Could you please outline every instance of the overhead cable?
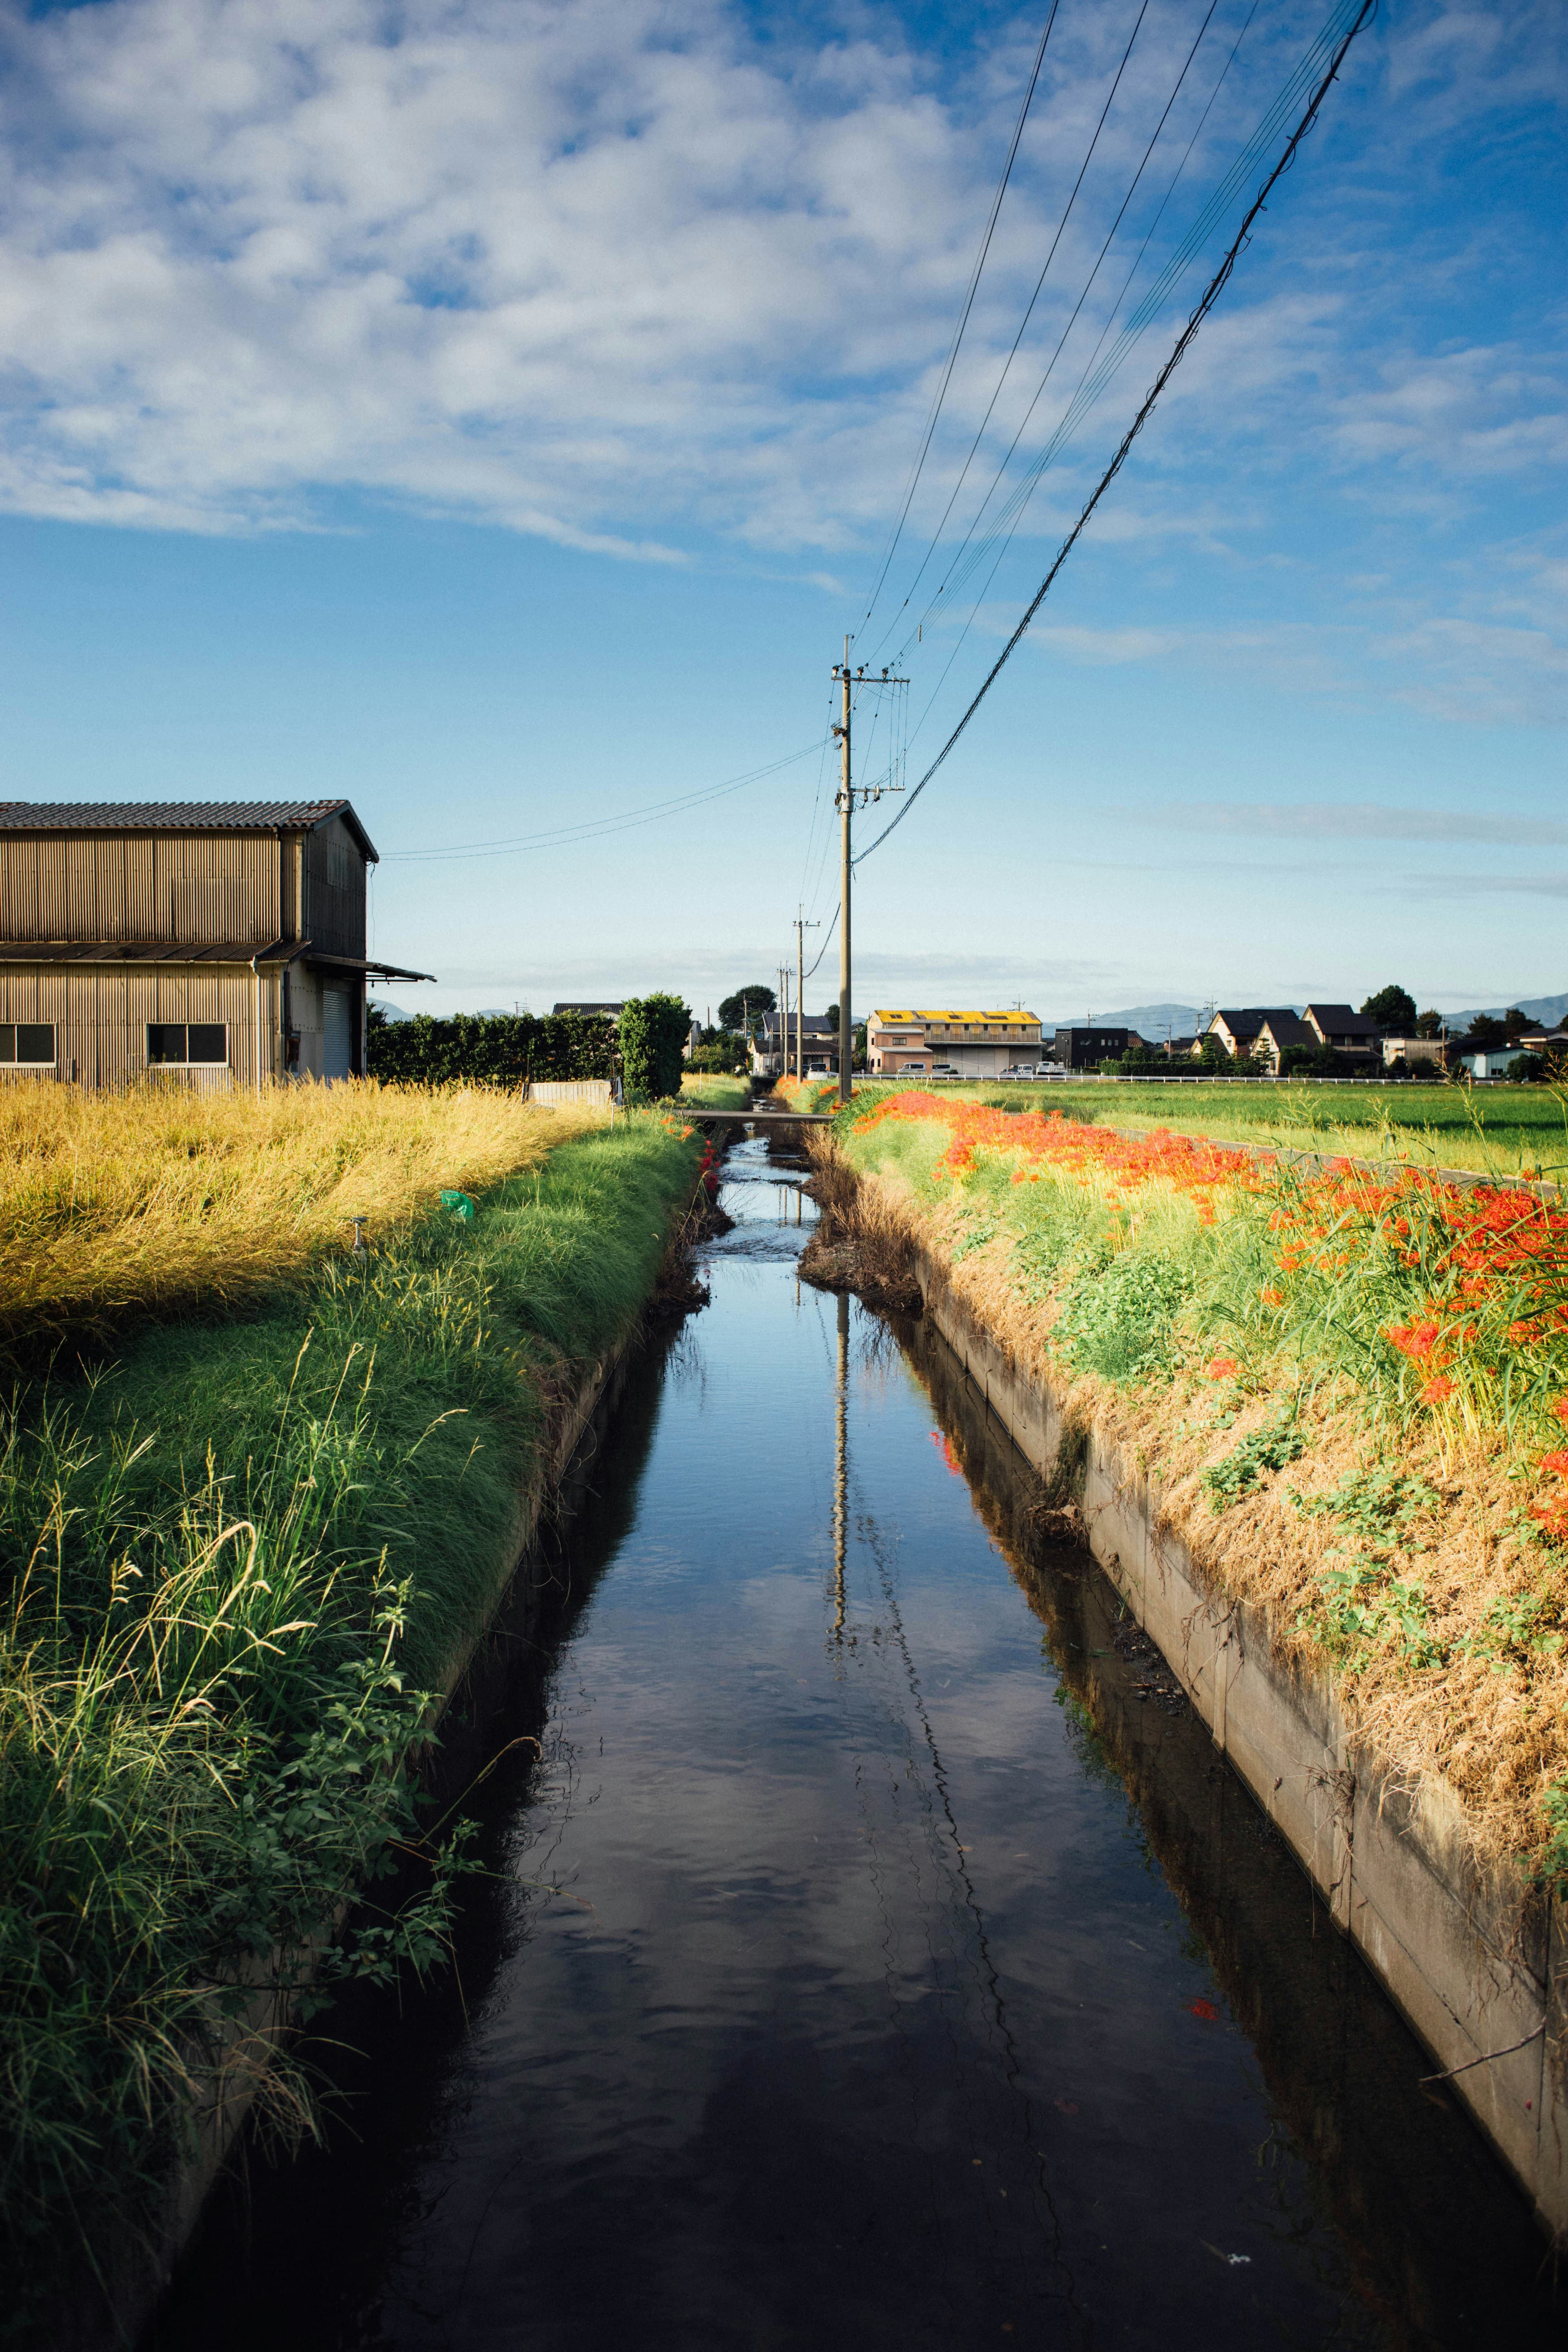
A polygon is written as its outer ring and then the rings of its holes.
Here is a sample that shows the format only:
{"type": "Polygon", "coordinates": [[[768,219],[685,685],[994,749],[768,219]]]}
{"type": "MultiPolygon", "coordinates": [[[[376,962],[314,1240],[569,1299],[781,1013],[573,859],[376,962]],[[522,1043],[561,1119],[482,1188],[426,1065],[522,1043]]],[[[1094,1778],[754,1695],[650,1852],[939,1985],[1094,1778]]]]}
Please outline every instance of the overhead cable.
{"type": "Polygon", "coordinates": [[[642,825],[721,797],[764,779],[817,752],[830,737],[824,737],[773,762],[722,783],[615,815],[534,835],[421,850],[387,853],[382,863],[447,861],[482,856],[508,855],[530,849],[562,846],[642,825]]]}
{"type": "Polygon", "coordinates": [[[952,375],[1044,61],[1060,0],[1053,0],[1035,58],[1034,64],[955,331],[910,478],[902,506],[860,626],[864,626],[876,604],[891,564],[917,488],[952,375]]]}
{"type": "MultiPolygon", "coordinates": [[[[987,490],[953,560],[957,561],[977,528],[994,492],[996,483],[1004,475],[1054,372],[1056,366],[1098,278],[1101,268],[1150,163],[1218,5],[1218,0],[1210,0],[1210,4],[1153,131],[1147,143],[1142,159],[1102,242],[1101,247],[1058,339],[1026,414],[1016,432],[991,487],[987,490]]],[[[970,467],[980,447],[981,442],[1018,349],[1034,307],[1033,298],[981,425],[975,436],[954,490],[914,581],[900,610],[906,609],[928,562],[935,551],[970,467]]],[[[909,652],[908,639],[894,658],[901,662],[909,652]]],[[[945,581],[938,593],[943,593],[949,583],[945,581]]],[[[1036,290],[1037,298],[1040,289],[1037,284],[1036,290]]]]}
{"type": "MultiPolygon", "coordinates": [[[[985,413],[940,522],[917,571],[910,588],[899,609],[901,614],[907,607],[916,589],[934,550],[940,542],[941,535],[968,473],[969,468],[1006,380],[1045,284],[1046,280],[1082,187],[1084,180],[1098,147],[1110,111],[1131,57],[1131,52],[1150,5],[1150,0],[1142,0],[1136,18],[1105,100],[1092,136],[1055,233],[1007,358],[1004,365],[985,413]]],[[[896,625],[897,615],[883,632],[883,639],[879,641],[879,651],[889,629],[896,625]]],[[[1130,201],[1132,191],[1130,187],[1128,197],[1126,201],[1130,201]]],[[[1084,297],[1079,296],[1079,309],[1084,297]]],[[[1172,104],[1176,94],[1173,92],[1172,104]]],[[[1083,294],[1089,290],[1087,284],[1083,294]]],[[[909,506],[906,500],[906,514],[909,506]]],[[[1164,119],[1162,115],[1162,128],[1164,119]]],[[[1133,187],[1138,184],[1135,178],[1133,187]]],[[[1211,4],[1210,14],[1214,11],[1211,4]]],[[[1076,310],[1073,315],[1076,320],[1076,310]]]]}
{"type": "Polygon", "coordinates": [[[857,866],[889,837],[947,758],[1033,621],[1072,549],[1121,466],[1169,381],[1229,278],[1257,218],[1279,180],[1289,167],[1303,139],[1310,131],[1352,41],[1375,12],[1377,0],[1363,0],[1286,147],[1257,194],[1237,232],[1109,465],[1005,646],[955,728],[896,816],[854,861],[857,866]]]}
{"type": "MultiPolygon", "coordinates": [[[[1341,0],[1236,159],[1121,331],[1110,352],[1097,365],[1104,334],[1057,425],[996,513],[990,529],[976,541],[974,536],[986,507],[999,487],[1029,419],[1026,415],[952,561],[946,578],[918,620],[921,626],[932,616],[939,598],[971,577],[999,541],[1004,551],[1047,467],[1101,394],[1234,196],[1237,189],[1273,140],[1295,102],[1341,37],[1360,0],[1341,0]]],[[[1123,297],[1137,267],[1123,283],[1123,297]]]]}

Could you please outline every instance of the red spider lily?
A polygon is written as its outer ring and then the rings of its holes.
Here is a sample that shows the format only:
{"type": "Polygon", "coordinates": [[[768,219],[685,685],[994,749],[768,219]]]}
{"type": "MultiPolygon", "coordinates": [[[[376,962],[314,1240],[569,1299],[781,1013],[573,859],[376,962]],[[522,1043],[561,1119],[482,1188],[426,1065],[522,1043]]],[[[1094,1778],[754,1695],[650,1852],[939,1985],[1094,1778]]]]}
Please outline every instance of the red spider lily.
{"type": "Polygon", "coordinates": [[[1439,1375],[1425,1384],[1419,1393],[1421,1402],[1428,1404],[1436,1403],[1453,1393],[1455,1389],[1455,1381],[1444,1375],[1439,1375]]]}
{"type": "Polygon", "coordinates": [[[1235,1378],[1238,1370],[1235,1359],[1216,1357],[1211,1360],[1205,1369],[1205,1375],[1211,1381],[1235,1378]]]}
{"type": "Polygon", "coordinates": [[[1284,1294],[1276,1288],[1265,1287],[1259,1293],[1261,1303],[1271,1307],[1277,1307],[1284,1304],[1284,1294]]]}
{"type": "Polygon", "coordinates": [[[1417,1325],[1403,1326],[1390,1326],[1384,1335],[1395,1349],[1417,1360],[1430,1354],[1440,1336],[1438,1327],[1434,1321],[1417,1325]]]}
{"type": "Polygon", "coordinates": [[[942,1454],[950,1475],[959,1477],[964,1475],[949,1436],[940,1429],[933,1429],[929,1433],[930,1442],[942,1454]]]}

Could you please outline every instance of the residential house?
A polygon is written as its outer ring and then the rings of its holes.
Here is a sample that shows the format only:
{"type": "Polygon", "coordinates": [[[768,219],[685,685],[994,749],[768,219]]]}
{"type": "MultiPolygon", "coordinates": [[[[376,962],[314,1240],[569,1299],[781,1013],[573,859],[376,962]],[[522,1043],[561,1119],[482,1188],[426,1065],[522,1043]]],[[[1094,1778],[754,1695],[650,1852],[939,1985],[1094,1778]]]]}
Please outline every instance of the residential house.
{"type": "MultiPolygon", "coordinates": [[[[1251,1056],[1264,1024],[1273,1018],[1296,1018],[1291,1008],[1221,1008],[1213,1014],[1205,1035],[1213,1035],[1232,1058],[1251,1056]]],[[[1200,1037],[1195,1043],[1194,1053],[1201,1055],[1204,1039],[1200,1037]]]]}
{"type": "MultiPolygon", "coordinates": [[[[797,1039],[795,1014],[774,1010],[762,1016],[759,1034],[752,1038],[751,1063],[752,1075],[779,1076],[793,1068],[797,1039]]],[[[837,1073],[839,1056],[838,1022],[823,1015],[804,1015],[801,1019],[801,1039],[808,1069],[813,1066],[837,1073]]]]}
{"type": "Polygon", "coordinates": [[[1372,1018],[1355,1012],[1350,1004],[1321,1003],[1306,1005],[1303,1017],[1321,1043],[1351,1058],[1371,1064],[1382,1061],[1382,1031],[1372,1018]]]}
{"type": "Polygon", "coordinates": [[[1445,1045],[1441,1039],[1398,1035],[1386,1035],[1381,1040],[1384,1066],[1388,1066],[1402,1059],[1413,1069],[1421,1065],[1430,1065],[1441,1069],[1445,1059],[1445,1045]]]}
{"type": "Polygon", "coordinates": [[[205,1091],[289,1077],[341,1078],[364,1071],[366,981],[432,978],[366,955],[366,877],[377,853],[348,801],[135,803],[0,803],[0,1068],[109,1088],[152,1075],[205,1091]]]}
{"type": "Polygon", "coordinates": [[[949,1064],[966,1077],[986,1078],[1018,1062],[1036,1063],[1040,1054],[1041,1024],[1038,1017],[1017,1007],[1007,1010],[943,1009],[878,1009],[867,1024],[867,1063],[871,1072],[885,1075],[949,1064]]]}
{"type": "Polygon", "coordinates": [[[1283,1053],[1289,1047],[1304,1047],[1313,1052],[1319,1045],[1318,1036],[1292,1010],[1268,1012],[1260,1023],[1251,1047],[1253,1059],[1279,1076],[1283,1053]]]}
{"type": "Polygon", "coordinates": [[[1468,1047],[1462,1040],[1457,1044],[1449,1042],[1449,1067],[1467,1071],[1475,1079],[1506,1077],[1511,1065],[1526,1048],[1518,1041],[1493,1047],[1468,1047]]]}
{"type": "Polygon", "coordinates": [[[1131,1047],[1141,1046],[1144,1042],[1136,1031],[1118,1026],[1059,1026],[1054,1033],[1053,1058],[1068,1070],[1098,1069],[1103,1060],[1120,1058],[1131,1047]]]}

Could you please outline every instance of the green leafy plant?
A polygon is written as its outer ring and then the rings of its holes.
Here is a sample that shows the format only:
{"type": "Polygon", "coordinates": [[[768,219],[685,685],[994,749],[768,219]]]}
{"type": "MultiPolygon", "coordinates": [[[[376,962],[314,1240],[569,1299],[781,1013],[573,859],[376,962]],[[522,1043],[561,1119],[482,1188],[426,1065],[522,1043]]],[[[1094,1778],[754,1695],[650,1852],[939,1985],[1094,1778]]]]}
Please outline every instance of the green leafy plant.
{"type": "Polygon", "coordinates": [[[1202,1484],[1216,1514],[1224,1510],[1249,1492],[1265,1474],[1285,1467],[1306,1452],[1306,1442],[1292,1411],[1283,1418],[1261,1427],[1245,1436],[1224,1460],[1203,1473],[1202,1484]]]}
{"type": "Polygon", "coordinates": [[[683,1054],[690,1031],[691,1012],[679,999],[667,992],[657,992],[644,998],[626,1001],[620,1019],[620,1039],[626,1088],[631,1095],[644,1100],[666,1100],[679,1094],[683,1072],[683,1054]]]}
{"type": "Polygon", "coordinates": [[[1130,1381],[1169,1367],[1173,1325],[1191,1291],[1186,1268],[1153,1255],[1124,1250],[1090,1280],[1080,1281],[1069,1296],[1052,1332],[1052,1339],[1076,1370],[1092,1371],[1114,1381],[1130,1381]]]}

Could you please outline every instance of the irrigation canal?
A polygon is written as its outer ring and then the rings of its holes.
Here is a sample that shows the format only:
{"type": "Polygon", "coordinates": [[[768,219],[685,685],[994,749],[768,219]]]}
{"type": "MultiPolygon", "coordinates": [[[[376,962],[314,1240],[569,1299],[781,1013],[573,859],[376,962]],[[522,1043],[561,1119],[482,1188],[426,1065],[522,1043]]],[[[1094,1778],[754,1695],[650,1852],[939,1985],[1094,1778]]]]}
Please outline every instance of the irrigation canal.
{"type": "Polygon", "coordinates": [[[154,2334],[159,2352],[345,2352],[380,2346],[581,2352],[970,2347],[1527,2347],[1563,2340],[1527,2209],[1342,1937],[1081,1550],[1051,1545],[1030,1477],[932,1335],[799,1284],[795,1263],[813,1214],[800,1169],[752,1137],[729,1154],[722,1201],[737,1223],[703,1253],[712,1304],[638,1360],[557,1549],[550,1610],[500,1648],[482,1732],[494,1769],[468,1799],[493,1875],[468,1883],[454,1976],[330,2014],[321,2061],[342,2102],[326,2147],[274,2168],[257,2152],[215,2208],[154,2334]]]}

